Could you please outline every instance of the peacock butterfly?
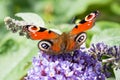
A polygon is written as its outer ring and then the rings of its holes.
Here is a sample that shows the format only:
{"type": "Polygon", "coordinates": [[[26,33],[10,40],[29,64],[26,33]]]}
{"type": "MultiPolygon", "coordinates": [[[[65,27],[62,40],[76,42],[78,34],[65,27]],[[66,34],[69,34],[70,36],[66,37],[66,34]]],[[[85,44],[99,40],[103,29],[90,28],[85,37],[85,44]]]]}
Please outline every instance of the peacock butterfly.
{"type": "Polygon", "coordinates": [[[85,31],[89,29],[94,25],[95,21],[96,18],[99,12],[97,11],[93,11],[95,12],[92,12],[89,14],[77,24],[76,24],[74,28],[69,32],[68,33],[64,32],[61,34],[59,34],[51,30],[45,29],[47,28],[40,27],[33,25],[24,25],[21,30],[27,33],[27,35],[31,38],[29,39],[36,40],[41,40],[38,43],[38,48],[42,51],[48,54],[52,54],[56,55],[69,52],[73,51],[80,48],[80,47],[86,40],[87,36],[85,32],[85,31]]]}

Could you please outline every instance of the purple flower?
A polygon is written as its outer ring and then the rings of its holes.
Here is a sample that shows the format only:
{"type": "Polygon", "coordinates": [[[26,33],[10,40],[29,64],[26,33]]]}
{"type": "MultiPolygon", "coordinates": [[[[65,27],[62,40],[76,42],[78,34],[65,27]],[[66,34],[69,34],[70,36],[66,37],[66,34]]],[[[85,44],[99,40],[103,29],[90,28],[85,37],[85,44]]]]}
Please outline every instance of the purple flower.
{"type": "Polygon", "coordinates": [[[95,44],[92,44],[89,50],[90,53],[94,53],[92,54],[96,56],[96,60],[97,59],[102,62],[104,63],[103,68],[104,69],[102,69],[104,74],[105,74],[106,77],[110,77],[111,73],[110,72],[111,68],[112,70],[111,65],[117,69],[120,68],[120,46],[109,46],[103,43],[99,43],[95,44]]]}
{"type": "Polygon", "coordinates": [[[105,77],[101,70],[102,68],[101,62],[100,62],[92,56],[90,55],[85,51],[79,50],[77,50],[72,53],[63,54],[57,55],[49,55],[42,52],[40,52],[38,57],[34,57],[33,60],[33,66],[28,72],[27,77],[25,77],[25,80],[105,80],[105,77]]]}
{"type": "Polygon", "coordinates": [[[98,60],[101,60],[103,56],[107,56],[108,58],[112,58],[108,60],[110,61],[109,62],[115,63],[113,62],[119,63],[120,61],[120,46],[111,46],[113,47],[103,44],[105,43],[98,43],[96,44],[92,44],[92,45],[89,50],[89,52],[94,54],[95,55],[96,55],[98,60]]]}

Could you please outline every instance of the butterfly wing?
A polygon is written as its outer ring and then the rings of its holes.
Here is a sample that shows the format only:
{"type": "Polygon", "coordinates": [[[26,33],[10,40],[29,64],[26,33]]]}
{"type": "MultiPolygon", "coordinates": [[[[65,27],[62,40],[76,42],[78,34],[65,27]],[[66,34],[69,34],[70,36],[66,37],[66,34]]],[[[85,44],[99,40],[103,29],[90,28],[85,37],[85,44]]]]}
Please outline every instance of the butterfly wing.
{"type": "Polygon", "coordinates": [[[23,31],[26,32],[27,32],[27,34],[31,39],[36,40],[49,39],[53,39],[58,37],[60,35],[50,30],[47,30],[46,28],[34,26],[35,25],[27,25],[25,26],[24,27],[23,31]]]}
{"type": "Polygon", "coordinates": [[[93,12],[88,15],[82,20],[78,23],[80,24],[78,24],[74,27],[70,33],[70,35],[75,35],[81,33],[79,32],[83,32],[93,27],[95,20],[99,12],[97,11],[95,11],[93,12]]]}
{"type": "Polygon", "coordinates": [[[81,45],[84,43],[87,37],[86,33],[84,32],[87,30],[93,27],[93,26],[95,22],[95,20],[98,14],[98,11],[95,11],[93,12],[88,15],[82,20],[78,23],[80,24],[78,24],[69,32],[69,36],[70,36],[68,44],[66,50],[69,51],[74,49],[78,49],[80,46],[81,45]]]}
{"type": "Polygon", "coordinates": [[[47,28],[39,27],[30,25],[26,25],[28,26],[25,26],[24,30],[27,31],[29,37],[34,40],[40,40],[38,43],[38,48],[42,51],[49,54],[55,54],[56,52],[56,54],[60,52],[60,44],[62,44],[62,39],[61,39],[59,34],[58,34],[53,31],[45,29],[47,28]]]}

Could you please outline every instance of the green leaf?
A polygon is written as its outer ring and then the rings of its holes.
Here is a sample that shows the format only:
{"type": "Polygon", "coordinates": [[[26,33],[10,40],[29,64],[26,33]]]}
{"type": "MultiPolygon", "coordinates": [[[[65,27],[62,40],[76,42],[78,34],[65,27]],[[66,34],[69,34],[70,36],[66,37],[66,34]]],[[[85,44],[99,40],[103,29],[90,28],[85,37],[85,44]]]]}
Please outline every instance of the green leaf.
{"type": "Polygon", "coordinates": [[[116,2],[114,2],[111,6],[111,10],[115,13],[119,15],[120,15],[120,4],[116,2]]]}
{"type": "Polygon", "coordinates": [[[17,17],[20,17],[25,21],[29,23],[31,23],[37,26],[44,27],[45,27],[45,25],[43,19],[38,15],[34,13],[19,13],[15,14],[17,17]]]}
{"type": "Polygon", "coordinates": [[[68,32],[72,30],[72,28],[76,25],[71,24],[67,24],[55,25],[51,24],[53,25],[49,24],[47,24],[47,28],[50,29],[54,29],[58,30],[62,32],[68,32]]]}
{"type": "Polygon", "coordinates": [[[114,71],[116,79],[116,80],[120,80],[120,69],[116,70],[115,69],[114,67],[114,71]]]}
{"type": "Polygon", "coordinates": [[[3,22],[4,17],[8,15],[8,13],[6,1],[2,0],[0,0],[0,22],[3,22]]]}
{"type": "MultiPolygon", "coordinates": [[[[96,22],[94,26],[89,30],[87,32],[88,37],[87,35],[87,40],[86,43],[88,48],[90,45],[91,40],[95,34],[97,37],[97,34],[101,34],[101,32],[104,32],[102,31],[107,29],[114,28],[120,28],[120,24],[116,23],[117,22],[104,21],[100,21],[96,22]]],[[[101,42],[101,41],[100,40],[100,42],[101,42]]],[[[93,43],[93,42],[92,41],[92,43],[93,43]]]]}
{"type": "Polygon", "coordinates": [[[95,43],[104,42],[106,44],[111,46],[116,45],[120,45],[120,28],[110,28],[112,29],[107,29],[100,32],[101,33],[96,33],[93,37],[91,43],[95,43]]]}
{"type": "Polygon", "coordinates": [[[91,31],[93,32],[93,36],[91,42],[92,43],[98,43],[102,42],[106,43],[106,44],[111,46],[116,45],[120,45],[120,24],[118,23],[106,21],[99,21],[101,22],[97,22],[91,31]]]}
{"type": "Polygon", "coordinates": [[[97,4],[102,5],[108,4],[108,3],[112,1],[110,0],[105,0],[104,2],[100,0],[91,0],[93,1],[89,0],[73,0],[75,1],[71,0],[56,0],[58,1],[54,1],[55,10],[57,21],[55,22],[60,21],[58,22],[64,21],[64,22],[69,20],[76,15],[83,14],[87,9],[90,5],[96,4],[97,6],[97,4]],[[63,15],[64,13],[64,17],[63,15]]]}
{"type": "Polygon", "coordinates": [[[95,29],[96,27],[100,29],[100,31],[111,28],[120,28],[120,24],[115,22],[105,21],[98,21],[100,22],[96,22],[98,23],[94,25],[96,26],[95,29]]]}
{"type": "Polygon", "coordinates": [[[114,78],[108,78],[105,80],[117,80],[114,78]]]}
{"type": "Polygon", "coordinates": [[[18,35],[9,33],[10,34],[5,35],[4,39],[2,39],[0,47],[0,49],[5,46],[6,46],[4,50],[8,50],[7,51],[3,51],[2,55],[1,53],[0,56],[0,80],[20,80],[20,78],[24,76],[27,72],[27,71],[31,65],[30,62],[32,61],[32,57],[36,55],[38,51],[38,49],[36,45],[37,44],[36,42],[38,41],[33,41],[29,39],[27,39],[23,37],[19,37],[18,35]],[[12,42],[12,43],[9,42],[13,41],[12,42]]]}

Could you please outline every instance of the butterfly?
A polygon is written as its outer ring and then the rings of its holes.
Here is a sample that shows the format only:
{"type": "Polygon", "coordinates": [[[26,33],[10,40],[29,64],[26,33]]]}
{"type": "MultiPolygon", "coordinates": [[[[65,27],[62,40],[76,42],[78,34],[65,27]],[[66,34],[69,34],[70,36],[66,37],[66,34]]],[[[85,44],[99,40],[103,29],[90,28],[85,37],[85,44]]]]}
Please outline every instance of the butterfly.
{"type": "Polygon", "coordinates": [[[22,29],[22,31],[26,32],[27,34],[30,38],[30,39],[35,40],[41,40],[38,43],[38,48],[42,51],[48,54],[52,54],[56,55],[64,53],[67,53],[75,50],[80,48],[80,47],[86,40],[87,36],[85,32],[85,31],[93,27],[91,26],[94,26],[95,20],[98,15],[99,12],[98,11],[94,11],[89,14],[77,24],[75,25],[73,29],[69,32],[68,33],[64,32],[61,34],[58,33],[51,30],[49,30],[46,28],[41,27],[33,25],[24,25],[22,29]]]}

